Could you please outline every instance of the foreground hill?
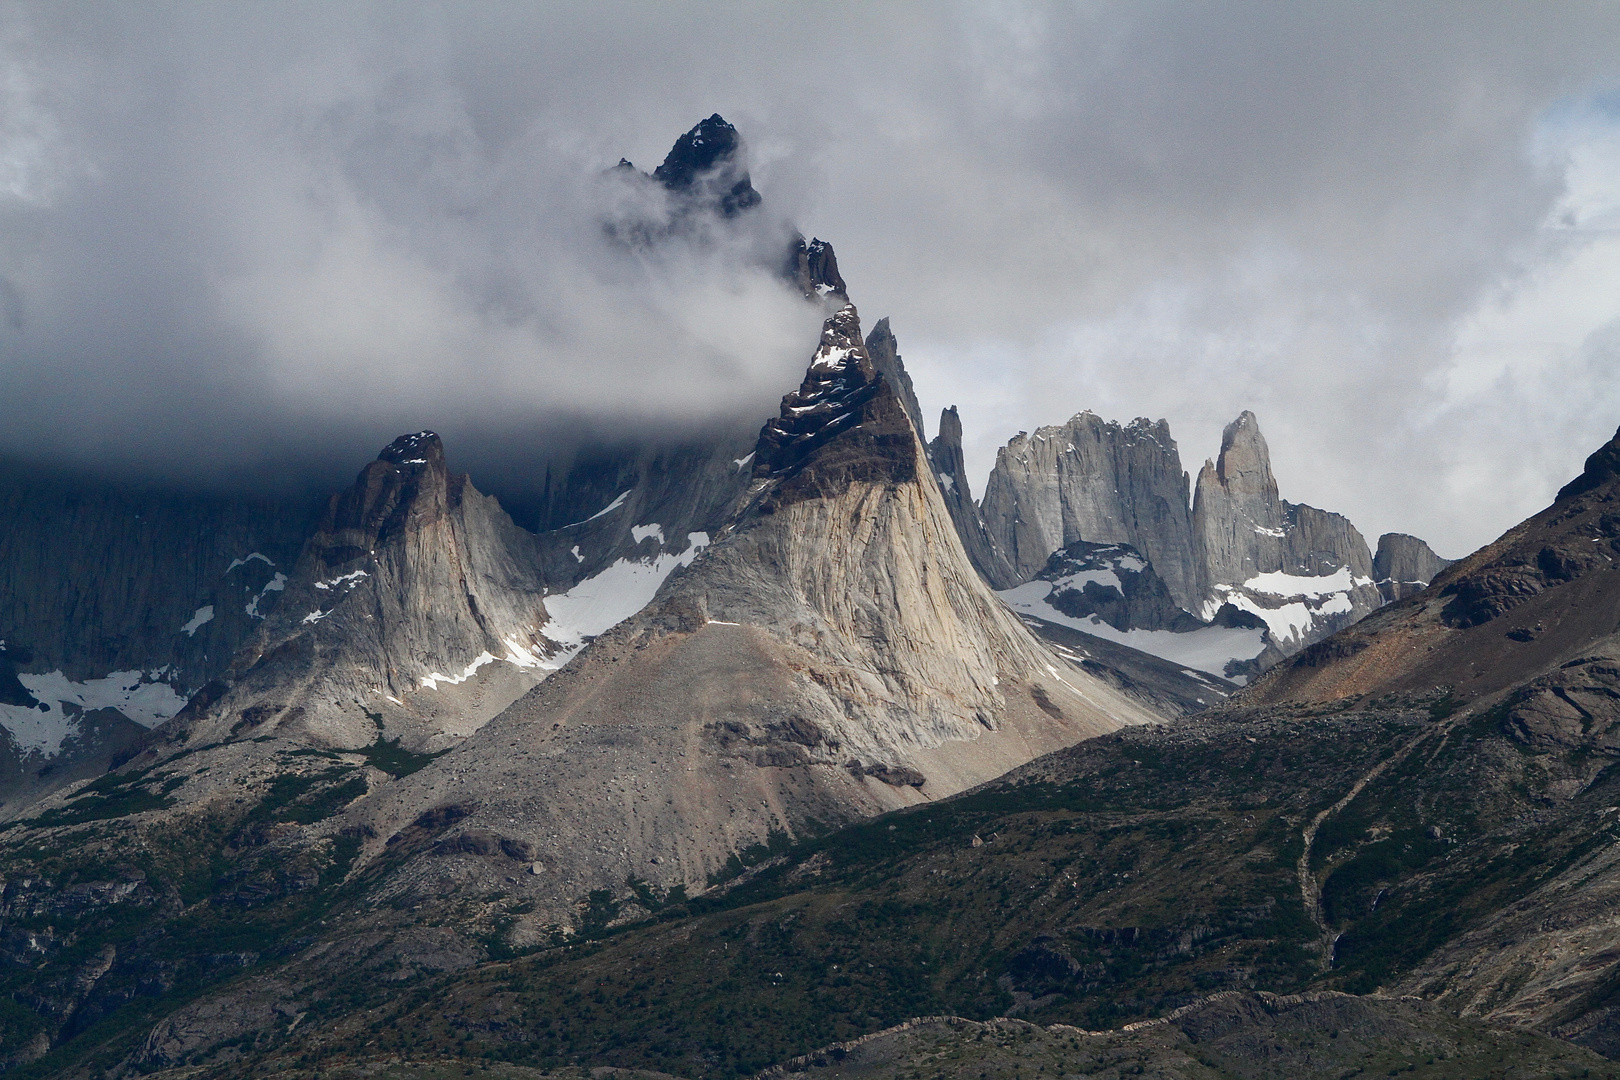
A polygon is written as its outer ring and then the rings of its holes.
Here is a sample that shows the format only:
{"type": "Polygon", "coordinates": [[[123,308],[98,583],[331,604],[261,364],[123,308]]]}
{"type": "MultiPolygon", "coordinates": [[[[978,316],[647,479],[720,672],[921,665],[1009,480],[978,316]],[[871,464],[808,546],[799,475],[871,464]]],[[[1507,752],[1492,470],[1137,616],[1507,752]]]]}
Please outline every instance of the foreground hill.
{"type": "MultiPolygon", "coordinates": [[[[700,1076],[740,1076],[921,1016],[958,1016],[983,1023],[999,1016],[1093,1031],[1166,1015],[1232,991],[1257,1004],[1220,1017],[1221,1040],[1195,1048],[1174,1033],[1086,1040],[1083,1049],[1179,1076],[1169,1065],[1230,1068],[1236,1075],[1340,1076],[1351,1067],[1437,1066],[1421,1076],[1605,1075],[1606,1065],[1565,1042],[1496,1030],[1504,1022],[1608,1049],[1602,994],[1567,998],[1565,1015],[1536,1019],[1514,1014],[1511,992],[1459,1019],[1427,972],[1479,963],[1511,939],[1476,936],[1547,889],[1566,888],[1608,863],[1620,784],[1592,755],[1525,745],[1491,718],[1451,712],[1434,696],[1312,709],[1239,710],[1117,732],[1036,761],[1002,782],[804,842],[700,898],[653,898],[653,917],[620,925],[625,908],[604,895],[579,937],[490,962],[455,946],[451,927],[416,931],[408,908],[379,921],[376,891],[358,881],[304,925],[329,944],[271,960],[121,1045],[143,1069],[213,1061],[217,1076],[436,1054],[553,1068],[577,1062],[700,1076]],[[1324,990],[1352,995],[1325,1032],[1252,994],[1308,995],[1324,990]],[[1264,1072],[1277,1039],[1291,1045],[1296,1071],[1264,1072]],[[1420,1008],[1381,995],[1416,992],[1441,1001],[1420,1008]]],[[[490,910],[522,911],[509,885],[484,899],[490,910]]],[[[1049,1051],[1072,1054],[1070,1032],[1040,1035],[1049,1051]]],[[[971,1028],[956,1061],[986,1052],[971,1028]]],[[[246,914],[249,925],[270,920],[272,904],[246,914]]]]}

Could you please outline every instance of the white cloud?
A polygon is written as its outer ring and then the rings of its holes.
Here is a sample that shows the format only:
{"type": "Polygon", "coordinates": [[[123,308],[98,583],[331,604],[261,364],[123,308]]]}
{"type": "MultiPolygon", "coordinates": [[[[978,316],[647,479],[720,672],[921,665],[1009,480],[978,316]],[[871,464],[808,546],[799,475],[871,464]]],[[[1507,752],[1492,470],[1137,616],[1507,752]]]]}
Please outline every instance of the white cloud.
{"type": "MultiPolygon", "coordinates": [[[[1541,504],[1620,419],[1612,361],[1620,152],[1608,90],[1620,76],[1620,10],[1604,5],[1472,5],[1468,21],[1437,5],[997,4],[591,7],[381,5],[129,6],[92,20],[58,4],[13,4],[0,52],[0,394],[12,407],[4,450],[185,468],[370,451],[397,430],[436,427],[464,454],[504,431],[504,452],[543,454],[543,424],[560,415],[626,429],[732,413],[762,417],[796,381],[813,345],[813,317],[723,245],[686,244],[655,259],[615,257],[594,230],[606,197],[594,175],[623,154],[648,169],[694,121],[717,110],[743,128],[770,211],[830,240],[865,318],[889,315],[926,406],[961,405],[977,482],[1008,435],[1080,411],[1169,417],[1190,467],[1215,450],[1221,426],[1246,407],[1260,414],[1287,497],[1347,512],[1367,531],[1417,531],[1450,555],[1484,541],[1541,504]]],[[[776,233],[737,238],[751,257],[776,233]]]]}

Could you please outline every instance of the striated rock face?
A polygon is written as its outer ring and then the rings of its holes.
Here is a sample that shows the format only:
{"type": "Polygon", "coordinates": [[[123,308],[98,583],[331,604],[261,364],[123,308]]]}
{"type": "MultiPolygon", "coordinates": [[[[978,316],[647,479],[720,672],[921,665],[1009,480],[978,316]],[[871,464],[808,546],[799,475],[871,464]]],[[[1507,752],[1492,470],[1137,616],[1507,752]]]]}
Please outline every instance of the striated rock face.
{"type": "Polygon", "coordinates": [[[1285,501],[1283,505],[1287,541],[1283,569],[1314,576],[1328,576],[1345,567],[1357,579],[1372,577],[1375,572],[1366,541],[1348,518],[1336,513],[1285,501]]]}
{"type": "Polygon", "coordinates": [[[1365,616],[1385,602],[1373,580],[1372,559],[1363,537],[1346,517],[1302,504],[1291,504],[1280,500],[1265,441],[1253,414],[1246,411],[1224,430],[1219,459],[1205,463],[1198,477],[1192,516],[1200,579],[1204,590],[1200,612],[1206,619],[1227,604],[1264,619],[1279,655],[1290,655],[1365,616]]]}
{"type": "MultiPolygon", "coordinates": [[[[34,474],[16,466],[0,468],[0,639],[30,653],[23,672],[59,671],[76,683],[118,671],[150,672],[167,667],[166,681],[183,696],[226,668],[234,651],[259,623],[245,610],[279,571],[288,571],[319,513],[318,501],[214,497],[34,474]],[[204,607],[212,610],[208,618],[186,630],[204,607]]],[[[259,607],[267,610],[277,599],[272,588],[259,607]]]]}
{"type": "Polygon", "coordinates": [[[696,891],[736,853],[757,843],[962,790],[1040,753],[1154,714],[1049,652],[987,589],[967,560],[904,405],[866,350],[853,306],[830,317],[803,383],[759,434],[752,480],[730,523],[689,567],[670,576],[650,606],[595,639],[572,662],[448,755],[358,808],[369,834],[367,858],[447,806],[467,808],[431,852],[415,857],[396,878],[399,897],[427,900],[499,882],[515,850],[535,868],[512,885],[536,905],[515,932],[517,941],[579,918],[576,906],[593,890],[625,891],[627,879],[696,891]],[[477,831],[498,839],[462,842],[477,831]]]}
{"type": "Polygon", "coordinates": [[[1406,534],[1387,533],[1380,536],[1373,562],[1373,577],[1386,603],[1406,598],[1421,590],[1453,561],[1437,556],[1423,540],[1406,534]]]}
{"type": "Polygon", "coordinates": [[[1076,541],[1131,544],[1150,559],[1179,605],[1192,609],[1200,595],[1187,493],[1188,481],[1167,424],[1140,418],[1123,427],[1085,411],[1061,426],[1040,428],[1032,435],[1021,433],[1000,450],[980,507],[987,534],[1021,581],[1030,579],[1044,567],[1051,553],[1076,541]]]}
{"type": "Polygon", "coordinates": [[[542,633],[547,617],[535,537],[514,525],[495,500],[478,492],[467,477],[448,474],[440,438],[431,431],[395,439],[330,506],[285,585],[280,605],[252,644],[239,654],[227,679],[206,689],[170,727],[169,738],[194,742],[276,734],[327,747],[361,747],[382,736],[420,748],[463,736],[537,681],[554,646],[542,633]]]}
{"type": "Polygon", "coordinates": [[[1282,569],[1287,548],[1284,510],[1270,465],[1269,451],[1253,414],[1246,411],[1224,430],[1218,460],[1206,461],[1197,478],[1194,497],[1193,518],[1199,580],[1207,585],[1242,582],[1257,574],[1282,569]]]}
{"type": "Polygon", "coordinates": [[[989,535],[973,497],[966,471],[962,443],[962,427],[956,406],[942,410],[937,437],[928,445],[928,456],[941,493],[962,544],[971,562],[994,589],[1009,589],[1021,582],[1018,574],[989,535]]]}
{"type": "Polygon", "coordinates": [[[3,803],[101,771],[154,727],[178,712],[191,694],[225,671],[237,649],[255,633],[272,610],[320,506],[315,500],[231,498],[36,473],[16,466],[0,468],[0,799],[3,803]]]}

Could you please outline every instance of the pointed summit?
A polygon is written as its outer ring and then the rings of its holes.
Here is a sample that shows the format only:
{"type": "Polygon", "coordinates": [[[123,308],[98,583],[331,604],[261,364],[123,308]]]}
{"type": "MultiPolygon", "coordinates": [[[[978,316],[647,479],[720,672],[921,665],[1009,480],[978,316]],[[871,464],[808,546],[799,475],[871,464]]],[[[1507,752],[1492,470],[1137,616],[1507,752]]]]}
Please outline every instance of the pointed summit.
{"type": "Polygon", "coordinates": [[[548,620],[534,537],[515,526],[494,498],[478,493],[467,476],[448,473],[441,438],[430,430],[401,436],[382,450],[347,490],[332,497],[325,516],[293,568],[272,585],[281,598],[256,637],[233,661],[232,673],[181,714],[174,737],[215,741],[274,733],[326,747],[362,747],[383,733],[410,746],[440,745],[465,735],[540,679],[551,647],[540,630],[548,620]],[[447,703],[458,692],[477,700],[447,703]]]}
{"type": "Polygon", "coordinates": [[[663,162],[653,173],[653,178],[672,192],[689,193],[701,201],[710,202],[724,217],[733,217],[759,204],[762,198],[753,187],[747,170],[745,145],[735,127],[715,113],[679,138],[663,162]]]}
{"type": "Polygon", "coordinates": [[[796,286],[807,299],[821,298],[837,306],[848,302],[845,282],[839,271],[835,254],[831,244],[818,238],[806,242],[802,234],[795,234],[794,240],[790,243],[783,271],[784,277],[796,286]]]}
{"type": "Polygon", "coordinates": [[[1023,581],[990,538],[978,506],[974,501],[966,469],[962,442],[963,430],[957,407],[953,405],[941,411],[937,436],[928,445],[929,461],[944,500],[968,557],[984,579],[995,589],[1012,588],[1023,581]]]}
{"type": "Polygon", "coordinates": [[[893,386],[920,439],[926,442],[925,428],[920,404],[916,397],[912,381],[902,362],[898,349],[898,343],[890,327],[889,318],[879,320],[867,337],[865,344],[876,370],[893,386]]]}
{"type": "Polygon", "coordinates": [[[1268,447],[1253,413],[1246,410],[1224,429],[1219,456],[1214,463],[1206,461],[1197,478],[1192,517],[1202,579],[1205,585],[1238,583],[1283,566],[1286,535],[1284,513],[1270,462],[1268,447]]]}
{"type": "Polygon", "coordinates": [[[909,450],[917,438],[898,395],[876,368],[861,338],[858,312],[849,303],[825,321],[820,344],[798,391],[783,397],[780,414],[763,427],[755,455],[754,476],[778,481],[767,501],[773,507],[784,502],[836,494],[853,481],[881,480],[899,484],[916,479],[916,462],[909,450]]]}
{"type": "MultiPolygon", "coordinates": [[[[694,893],[751,845],[960,791],[1052,749],[1157,715],[1048,651],[987,588],[967,560],[902,399],[868,354],[856,309],[850,304],[829,316],[803,380],[759,434],[750,484],[730,520],[690,565],[668,577],[648,607],[598,636],[567,665],[448,756],[367,805],[368,858],[433,806],[474,806],[457,835],[492,834],[540,869],[518,881],[537,927],[574,922],[582,899],[601,889],[622,894],[628,881],[694,893]],[[604,799],[603,777],[633,775],[640,800],[604,799]]],[[[483,865],[448,835],[436,857],[418,856],[408,874],[423,898],[454,894],[456,880],[483,865]]]]}

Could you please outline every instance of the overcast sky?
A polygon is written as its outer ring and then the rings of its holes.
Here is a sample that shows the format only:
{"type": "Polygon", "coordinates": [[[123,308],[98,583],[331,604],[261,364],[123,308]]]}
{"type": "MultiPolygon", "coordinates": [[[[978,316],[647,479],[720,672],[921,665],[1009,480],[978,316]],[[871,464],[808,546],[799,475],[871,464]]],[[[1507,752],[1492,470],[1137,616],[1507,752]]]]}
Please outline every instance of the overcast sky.
{"type": "Polygon", "coordinates": [[[787,221],[831,241],[867,325],[888,314],[926,410],[961,406],[976,492],[1007,437],[1089,408],[1108,418],[1168,417],[1189,470],[1216,451],[1221,427],[1245,407],[1258,413],[1285,497],[1348,513],[1366,535],[1408,530],[1457,557],[1539,508],[1620,425],[1620,5],[1354,4],[499,4],[57,3],[0,3],[0,452],[197,477],[259,466],[354,469],[398,430],[439,427],[465,462],[540,460],[561,416],[620,431],[765,413],[796,383],[815,341],[815,319],[727,244],[687,244],[633,257],[602,243],[601,220],[625,209],[597,175],[624,155],[649,171],[691,124],[717,110],[743,130],[772,231],[787,221]]]}

